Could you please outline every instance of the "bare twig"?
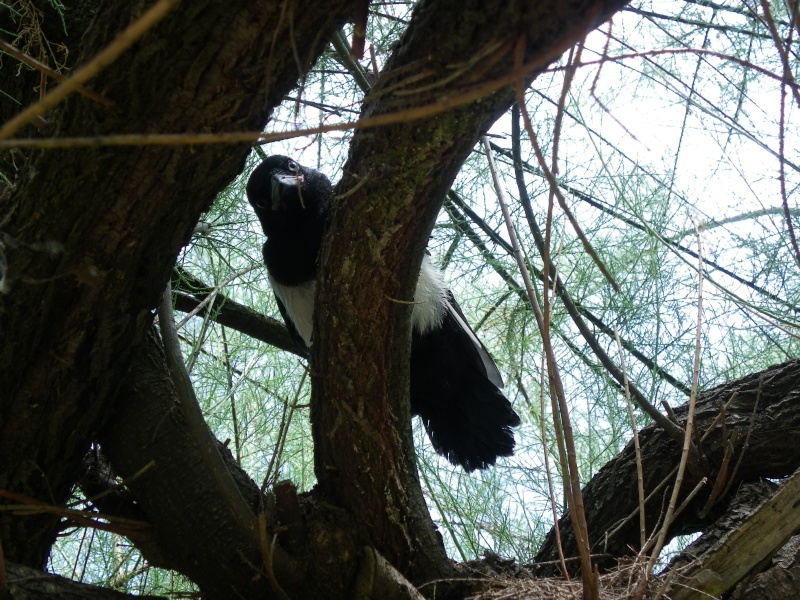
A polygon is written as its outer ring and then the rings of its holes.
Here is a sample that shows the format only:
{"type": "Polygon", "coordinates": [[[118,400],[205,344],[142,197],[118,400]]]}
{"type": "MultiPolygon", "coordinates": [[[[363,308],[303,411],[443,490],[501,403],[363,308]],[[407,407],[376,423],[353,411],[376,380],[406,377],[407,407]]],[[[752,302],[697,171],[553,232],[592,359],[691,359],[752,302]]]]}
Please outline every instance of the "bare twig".
{"type": "MultiPolygon", "coordinates": [[[[619,290],[618,285],[601,260],[566,203],[566,199],[560,190],[554,174],[547,165],[541,148],[526,111],[523,111],[523,117],[527,131],[541,169],[550,187],[551,191],[557,199],[562,210],[567,217],[581,242],[586,252],[615,291],[619,290]]],[[[520,101],[521,107],[524,106],[524,95],[520,101]]]]}
{"type": "Polygon", "coordinates": [[[763,381],[760,376],[756,397],[748,426],[747,434],[743,443],[742,448],[734,468],[729,479],[726,487],[722,494],[723,497],[728,494],[743,461],[745,455],[749,447],[749,442],[754,426],[757,410],[760,404],[761,397],[763,386],[763,381]]]}
{"type": "MultiPolygon", "coordinates": [[[[43,73],[47,76],[60,82],[63,82],[68,78],[61,73],[52,69],[34,58],[26,54],[11,44],[1,39],[0,40],[0,50],[4,51],[33,68],[43,73]]],[[[112,106],[113,102],[106,98],[82,86],[76,89],[77,92],[97,102],[107,106],[112,106]]]]}
{"type": "MultiPolygon", "coordinates": [[[[344,131],[356,128],[367,129],[404,122],[419,120],[435,116],[485,97],[505,87],[542,69],[592,28],[597,11],[590,11],[583,23],[576,29],[574,37],[568,37],[545,52],[536,55],[530,62],[517,66],[505,75],[470,88],[463,93],[445,96],[430,104],[343,123],[296,130],[288,132],[265,133],[261,132],[238,132],[223,134],[175,134],[131,135],[38,139],[4,139],[18,130],[16,125],[9,134],[4,131],[11,124],[10,120],[0,132],[0,148],[62,148],[112,146],[225,144],[249,142],[265,143],[335,131],[344,131]]],[[[161,2],[173,3],[180,0],[161,0],[161,2]]],[[[72,81],[77,76],[77,72],[67,81],[72,81]]]]}
{"type": "MultiPolygon", "coordinates": [[[[581,317],[581,314],[563,284],[556,278],[553,283],[556,291],[576,326],[603,366],[621,386],[624,380],[623,375],[599,343],[595,336],[581,317]]],[[[512,155],[519,194],[521,201],[538,249],[544,260],[547,255],[546,242],[537,224],[532,212],[523,177],[519,141],[520,136],[519,125],[519,115],[515,114],[512,123],[512,155]]],[[[636,386],[629,382],[628,386],[637,404],[662,428],[678,441],[683,440],[683,430],[654,407],[636,386]]],[[[517,106],[522,116],[527,116],[527,111],[518,102],[517,106]]],[[[642,360],[641,354],[629,349],[642,360]]],[[[526,125],[530,125],[529,116],[526,120],[526,125]]]]}
{"type": "Polygon", "coordinates": [[[209,311],[219,292],[233,281],[250,272],[263,266],[261,263],[259,263],[245,268],[235,273],[221,283],[217,284],[199,304],[182,318],[180,322],[176,324],[176,330],[182,329],[189,320],[208,306],[209,311]]]}
{"type": "MultiPolygon", "coordinates": [[[[642,459],[638,431],[632,405],[630,390],[624,358],[623,348],[618,334],[615,328],[615,335],[617,343],[620,360],[620,367],[624,377],[625,388],[628,411],[632,427],[635,453],[637,476],[637,487],[639,499],[640,529],[640,548],[644,547],[646,540],[645,501],[642,459]]],[[[649,574],[645,571],[645,578],[649,574]]]]}
{"type": "Polygon", "coordinates": [[[681,455],[681,459],[664,521],[656,543],[648,562],[648,572],[653,568],[666,538],[667,532],[672,523],[673,517],[685,471],[689,458],[693,432],[697,394],[699,382],[700,358],[702,326],[703,274],[703,255],[701,234],[698,226],[697,234],[698,254],[698,281],[696,333],[692,385],[692,393],[689,400],[684,442],[681,455]]]}
{"type": "MultiPolygon", "coordinates": [[[[496,170],[488,137],[483,137],[483,143],[497,196],[519,268],[541,333],[547,359],[547,367],[550,384],[553,388],[558,401],[558,406],[567,454],[567,476],[564,480],[569,482],[567,489],[570,502],[570,513],[581,559],[581,570],[584,587],[583,591],[585,599],[597,599],[599,595],[597,587],[597,578],[592,567],[587,527],[580,484],[580,479],[572,430],[566,399],[547,326],[534,289],[521,248],[518,241],[511,217],[496,170]]],[[[521,92],[521,83],[517,88],[521,92]]]]}
{"type": "MultiPolygon", "coordinates": [[[[784,82],[784,75],[778,75],[766,69],[755,64],[732,55],[710,50],[699,48],[683,48],[677,49],[672,48],[656,50],[634,52],[613,56],[605,56],[600,59],[591,61],[586,61],[576,65],[576,67],[592,66],[607,62],[616,62],[634,58],[644,58],[663,55],[692,54],[711,56],[727,61],[733,62],[780,82],[784,82]]],[[[566,66],[549,67],[548,72],[554,72],[566,69],[566,66]]],[[[800,88],[800,84],[793,81],[786,83],[794,89],[800,88]]]]}
{"type": "Polygon", "coordinates": [[[800,267],[800,251],[793,226],[786,188],[785,159],[785,115],[786,93],[786,85],[782,85],[780,96],[779,121],[779,180],[781,197],[785,220],[796,263],[800,267]]]}
{"type": "Polygon", "coordinates": [[[18,504],[5,504],[0,506],[0,512],[9,511],[18,514],[30,515],[43,513],[57,515],[75,522],[80,525],[125,535],[135,536],[137,531],[142,531],[152,528],[151,524],[147,522],[118,516],[108,515],[92,511],[78,510],[56,505],[44,503],[37,499],[9,490],[0,489],[0,496],[18,504]],[[108,520],[110,523],[102,523],[96,519],[108,520]]]}
{"type": "MultiPolygon", "coordinates": [[[[617,523],[615,528],[609,531],[605,534],[605,538],[609,539],[613,537],[628,523],[637,515],[641,508],[637,506],[633,511],[617,523]]],[[[647,496],[644,501],[645,505],[670,481],[677,471],[677,466],[672,469],[652,491],[647,496]]]]}
{"type": "Polygon", "coordinates": [[[288,433],[289,426],[295,411],[299,403],[299,399],[308,373],[308,369],[304,369],[302,377],[296,389],[295,395],[291,402],[285,400],[277,438],[274,450],[267,467],[261,489],[263,494],[271,482],[274,484],[277,479],[278,473],[278,462],[283,452],[288,433]]]}
{"type": "MultiPolygon", "coordinates": [[[[598,96],[596,92],[596,87],[599,80],[602,69],[606,61],[601,60],[590,87],[590,94],[595,101],[600,107],[603,112],[613,119],[616,124],[630,137],[635,141],[639,142],[638,138],[611,112],[598,96]]],[[[612,37],[613,20],[611,19],[607,23],[608,28],[604,47],[601,56],[607,58],[610,44],[612,37]]]]}
{"type": "Polygon", "coordinates": [[[269,582],[273,592],[281,600],[291,600],[277,580],[274,570],[274,552],[277,539],[277,535],[273,535],[271,543],[268,543],[268,535],[266,523],[266,515],[263,511],[259,511],[257,519],[259,535],[259,546],[261,550],[262,558],[269,582]]]}
{"type": "Polygon", "coordinates": [[[700,439],[699,444],[702,445],[708,437],[713,431],[717,424],[718,424],[724,419],[728,409],[733,402],[737,399],[739,394],[739,390],[736,390],[731,396],[730,398],[721,409],[717,416],[700,439]]]}
{"type": "Polygon", "coordinates": [[[800,91],[794,79],[792,67],[787,49],[791,46],[791,41],[793,29],[789,29],[788,39],[785,46],[781,38],[774,20],[772,16],[768,0],[760,0],[764,20],[770,32],[775,47],[779,55],[783,68],[783,72],[782,83],[784,88],[788,85],[792,90],[793,95],[799,108],[800,106],[800,91]]]}
{"type": "MultiPolygon", "coordinates": [[[[566,580],[570,579],[564,554],[553,482],[550,464],[547,440],[546,429],[545,404],[544,400],[545,390],[546,355],[543,349],[541,356],[540,377],[540,421],[542,441],[542,455],[544,460],[545,472],[547,480],[550,503],[553,514],[556,542],[559,558],[559,563],[563,576],[566,580]]],[[[556,435],[560,437],[560,428],[556,427],[556,435]]],[[[566,462],[563,458],[562,464],[566,462]]]]}

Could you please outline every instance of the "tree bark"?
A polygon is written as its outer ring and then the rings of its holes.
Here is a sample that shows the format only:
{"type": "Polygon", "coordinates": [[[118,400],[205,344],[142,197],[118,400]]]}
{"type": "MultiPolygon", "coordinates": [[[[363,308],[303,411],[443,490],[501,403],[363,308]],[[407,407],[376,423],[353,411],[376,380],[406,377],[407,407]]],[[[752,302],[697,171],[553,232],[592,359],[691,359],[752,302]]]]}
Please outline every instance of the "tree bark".
{"type": "MultiPolygon", "coordinates": [[[[178,251],[188,240],[195,223],[217,194],[243,167],[249,145],[228,145],[77,149],[28,153],[24,169],[16,175],[15,187],[0,199],[3,250],[6,256],[8,292],[0,295],[0,391],[0,487],[55,503],[63,502],[79,474],[80,463],[93,434],[105,420],[135,348],[152,321],[152,311],[166,283],[178,251]]],[[[260,131],[272,109],[318,56],[333,31],[342,24],[350,3],[345,0],[244,1],[222,3],[202,0],[182,4],[127,52],[92,81],[91,89],[115,103],[111,109],[76,95],[46,115],[49,125],[41,133],[26,131],[29,135],[80,136],[116,133],[260,131]],[[298,63],[292,49],[300,48],[298,63]]],[[[3,511],[0,533],[7,558],[29,565],[43,566],[58,525],[52,517],[15,517],[3,511]]],[[[142,2],[99,2],[92,5],[97,14],[72,52],[82,65],[144,11],[142,2]]]]}
{"type": "Polygon", "coordinates": [[[15,600],[49,600],[53,598],[68,600],[164,600],[163,596],[139,595],[133,595],[95,586],[75,582],[59,576],[46,574],[32,568],[6,561],[5,567],[7,571],[8,585],[5,590],[0,589],[0,598],[4,599],[9,598],[15,600]]]}
{"type": "Polygon", "coordinates": [[[733,596],[737,600],[781,600],[800,597],[800,535],[796,535],[787,543],[769,563],[764,571],[754,576],[749,580],[744,582],[734,591],[733,596]]]}
{"type": "Polygon", "coordinates": [[[710,596],[717,597],[726,595],[741,581],[746,579],[749,574],[759,572],[767,562],[785,546],[794,533],[800,529],[800,472],[796,472],[793,476],[784,481],[776,492],[746,513],[740,523],[728,530],[703,554],[694,557],[691,547],[684,554],[691,558],[690,564],[680,570],[679,575],[674,578],[670,595],[673,600],[700,600],[710,596]]]}
{"type": "Polygon", "coordinates": [[[292,338],[283,322],[268,317],[248,307],[228,298],[225,294],[219,292],[209,301],[201,307],[201,303],[209,299],[214,290],[186,272],[182,272],[179,279],[175,283],[175,309],[189,314],[193,311],[222,325],[236,330],[248,336],[284,350],[303,356],[303,352],[292,338]]]}
{"type": "Polygon", "coordinates": [[[135,355],[116,408],[100,438],[103,449],[137,500],[136,508],[145,514],[153,528],[129,537],[151,565],[177,570],[198,584],[205,598],[282,598],[277,587],[293,598],[348,598],[357,596],[380,598],[419,598],[417,591],[373,548],[360,546],[354,523],[357,516],[322,502],[310,494],[298,498],[293,486],[285,481],[263,497],[258,486],[235,463],[229,451],[220,442],[207,448],[191,423],[183,417],[157,335],[152,334],[135,355]],[[240,499],[230,498],[209,474],[205,452],[225,464],[252,516],[243,523],[230,507],[240,499]],[[257,522],[257,513],[264,514],[264,528],[257,522]]]}

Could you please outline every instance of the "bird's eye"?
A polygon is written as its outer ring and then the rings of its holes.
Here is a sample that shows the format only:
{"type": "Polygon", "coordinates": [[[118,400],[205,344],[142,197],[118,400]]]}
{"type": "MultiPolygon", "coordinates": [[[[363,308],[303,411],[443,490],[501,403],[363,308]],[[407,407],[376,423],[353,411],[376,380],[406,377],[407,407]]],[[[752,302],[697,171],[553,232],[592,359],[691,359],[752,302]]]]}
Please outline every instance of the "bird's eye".
{"type": "Polygon", "coordinates": [[[288,165],[289,171],[293,173],[297,173],[301,170],[300,169],[299,165],[295,162],[294,161],[290,161],[288,165]]]}

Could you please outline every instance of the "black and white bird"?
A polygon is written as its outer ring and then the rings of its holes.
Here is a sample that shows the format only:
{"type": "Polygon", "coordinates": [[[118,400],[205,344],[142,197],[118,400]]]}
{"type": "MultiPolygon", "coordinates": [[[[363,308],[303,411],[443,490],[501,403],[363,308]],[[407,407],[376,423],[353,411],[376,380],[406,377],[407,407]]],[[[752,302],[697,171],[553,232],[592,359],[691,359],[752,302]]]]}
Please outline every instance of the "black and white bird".
{"type": "MultiPolygon", "coordinates": [[[[515,444],[512,428],[520,424],[520,419],[501,390],[503,382],[495,363],[468,324],[452,294],[443,283],[441,274],[426,256],[423,260],[415,294],[412,316],[412,347],[410,363],[410,401],[412,414],[420,416],[435,450],[468,471],[493,465],[498,456],[512,456],[515,444]]],[[[318,171],[302,166],[288,157],[275,155],[267,158],[251,173],[246,190],[248,199],[260,221],[267,239],[263,247],[264,260],[279,309],[290,333],[306,352],[311,345],[318,258],[328,215],[333,201],[333,187],[327,177],[318,171]]]]}

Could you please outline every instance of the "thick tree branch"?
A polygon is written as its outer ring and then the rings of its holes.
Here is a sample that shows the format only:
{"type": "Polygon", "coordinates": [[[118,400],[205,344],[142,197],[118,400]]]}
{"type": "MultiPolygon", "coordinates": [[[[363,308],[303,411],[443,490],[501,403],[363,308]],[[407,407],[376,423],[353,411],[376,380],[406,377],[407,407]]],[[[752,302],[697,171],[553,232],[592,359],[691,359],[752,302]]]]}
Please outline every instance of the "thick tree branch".
{"type": "MultiPolygon", "coordinates": [[[[698,436],[708,436],[699,447],[709,465],[707,473],[691,474],[683,483],[680,502],[704,475],[709,478],[709,483],[672,524],[670,535],[686,534],[701,530],[717,519],[724,510],[727,494],[741,483],[764,478],[783,478],[794,472],[800,465],[800,412],[796,410],[800,399],[800,361],[791,361],[722,385],[702,393],[698,400],[696,416],[698,436]],[[724,491],[707,506],[715,486],[724,491]],[[726,460],[726,453],[733,451],[731,459],[726,460]]],[[[636,485],[637,478],[633,445],[629,443],[619,455],[607,463],[583,489],[593,551],[616,557],[625,556],[638,549],[639,539],[636,485]]],[[[648,496],[646,520],[649,535],[658,524],[664,499],[674,481],[672,472],[680,457],[679,445],[657,426],[649,426],[639,431],[642,452],[645,492],[648,496]]],[[[576,553],[567,514],[560,521],[563,548],[568,557],[576,553]]],[[[537,562],[558,559],[552,530],[536,558],[537,562]]],[[[681,422],[686,418],[686,405],[674,411],[681,422]]]]}
{"type": "MultiPolygon", "coordinates": [[[[258,487],[237,467],[228,450],[216,441],[211,455],[197,443],[195,430],[183,417],[159,338],[153,333],[135,356],[114,413],[99,437],[101,444],[118,475],[126,479],[128,487],[153,526],[160,553],[156,558],[145,553],[146,558],[161,566],[184,573],[199,585],[204,594],[221,598],[233,595],[270,597],[271,593],[265,579],[257,577],[262,573],[255,517],[244,523],[229,509],[228,495],[209,474],[206,463],[212,459],[233,478],[250,511],[257,512],[261,503],[258,487]],[[155,465],[138,477],[131,477],[151,462],[155,465]]],[[[285,568],[283,554],[277,553],[275,563],[281,570],[285,568]]]]}
{"type": "Polygon", "coordinates": [[[0,596],[7,592],[10,598],[44,600],[50,598],[58,600],[166,600],[164,596],[142,595],[131,595],[108,589],[77,582],[55,575],[36,570],[22,565],[6,562],[8,581],[7,590],[0,590],[0,596]]]}

